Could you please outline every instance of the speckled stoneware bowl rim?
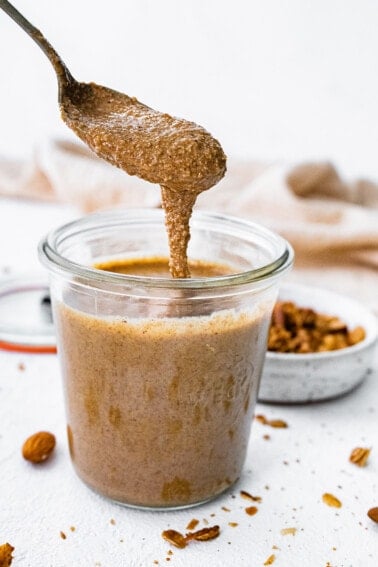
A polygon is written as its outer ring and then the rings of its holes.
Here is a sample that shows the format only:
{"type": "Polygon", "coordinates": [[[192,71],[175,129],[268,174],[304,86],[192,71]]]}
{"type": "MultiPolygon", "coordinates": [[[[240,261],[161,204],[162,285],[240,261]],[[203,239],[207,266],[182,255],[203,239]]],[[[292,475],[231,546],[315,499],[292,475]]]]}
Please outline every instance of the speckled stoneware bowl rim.
{"type": "MultiPolygon", "coordinates": [[[[294,297],[286,300],[295,302],[300,307],[308,307],[300,296],[297,302],[295,298],[295,292],[306,294],[319,294],[332,298],[332,297],[349,304],[353,304],[356,310],[358,309],[361,313],[361,322],[355,321],[352,325],[361,326],[365,329],[366,337],[357,344],[337,350],[311,353],[280,353],[273,351],[267,351],[266,357],[273,361],[294,361],[303,362],[313,360],[317,360],[339,358],[344,355],[356,353],[357,354],[377,342],[378,332],[378,322],[374,313],[361,303],[350,297],[327,289],[313,286],[308,286],[303,284],[285,283],[280,286],[279,300],[281,292],[289,291],[294,297]],[[369,323],[366,328],[366,319],[369,323]]],[[[313,309],[330,316],[335,315],[342,318],[342,316],[331,312],[327,312],[321,307],[309,306],[313,309]]]]}

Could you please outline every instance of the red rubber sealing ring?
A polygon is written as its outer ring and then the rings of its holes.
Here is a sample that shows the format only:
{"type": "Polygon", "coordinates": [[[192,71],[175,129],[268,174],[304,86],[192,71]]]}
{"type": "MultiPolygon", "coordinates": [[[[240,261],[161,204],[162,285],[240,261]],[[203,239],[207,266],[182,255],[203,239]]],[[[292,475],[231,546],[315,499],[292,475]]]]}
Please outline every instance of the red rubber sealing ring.
{"type": "Polygon", "coordinates": [[[57,350],[56,346],[47,346],[19,345],[2,341],[0,341],[0,349],[13,352],[23,353],[40,354],[56,354],[57,350]]]}

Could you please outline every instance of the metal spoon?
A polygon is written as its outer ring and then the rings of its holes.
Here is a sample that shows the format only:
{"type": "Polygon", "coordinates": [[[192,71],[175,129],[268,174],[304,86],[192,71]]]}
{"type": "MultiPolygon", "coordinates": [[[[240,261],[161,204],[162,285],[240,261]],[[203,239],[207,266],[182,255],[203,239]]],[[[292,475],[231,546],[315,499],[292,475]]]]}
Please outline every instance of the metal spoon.
{"type": "Polygon", "coordinates": [[[57,76],[59,89],[59,102],[61,99],[63,90],[70,84],[74,82],[73,77],[60,57],[51,45],[39,30],[35,27],[11,4],[6,0],[0,0],[0,8],[8,14],[39,46],[48,58],[53,66],[57,76]]]}

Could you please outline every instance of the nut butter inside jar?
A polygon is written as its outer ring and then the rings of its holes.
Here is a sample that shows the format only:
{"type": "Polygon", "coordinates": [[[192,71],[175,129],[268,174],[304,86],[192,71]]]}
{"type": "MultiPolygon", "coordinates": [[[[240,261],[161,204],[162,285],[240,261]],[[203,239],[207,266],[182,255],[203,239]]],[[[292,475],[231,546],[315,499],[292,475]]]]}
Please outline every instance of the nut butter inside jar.
{"type": "Polygon", "coordinates": [[[52,302],[65,393],[69,449],[76,472],[89,487],[112,500],[126,505],[159,509],[187,507],[213,498],[231,486],[240,476],[246,454],[253,412],[266,348],[267,332],[280,278],[292,266],[293,254],[287,242],[267,229],[246,221],[214,214],[195,213],[192,218],[189,254],[192,279],[171,279],[168,272],[168,249],[163,212],[158,210],[134,210],[93,214],[55,230],[40,244],[40,259],[49,271],[52,302]]]}

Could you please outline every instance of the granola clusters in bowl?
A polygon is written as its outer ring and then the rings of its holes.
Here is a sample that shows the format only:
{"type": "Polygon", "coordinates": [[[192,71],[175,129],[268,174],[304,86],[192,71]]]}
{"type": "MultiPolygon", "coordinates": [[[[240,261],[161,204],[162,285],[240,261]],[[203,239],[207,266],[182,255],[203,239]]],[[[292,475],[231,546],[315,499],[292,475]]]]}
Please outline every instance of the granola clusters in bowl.
{"type": "Polygon", "coordinates": [[[365,339],[366,335],[364,328],[360,326],[350,329],[345,322],[336,316],[319,313],[311,308],[298,306],[293,301],[278,301],[274,308],[269,332],[268,351],[287,353],[298,353],[302,354],[320,352],[326,352],[349,347],[354,345],[365,339]]]}
{"type": "Polygon", "coordinates": [[[351,390],[361,382],[371,366],[377,335],[377,322],[375,316],[359,303],[349,298],[320,288],[291,284],[282,287],[273,315],[270,330],[268,347],[259,394],[259,401],[282,403],[301,403],[324,400],[339,396],[351,390]]]}

